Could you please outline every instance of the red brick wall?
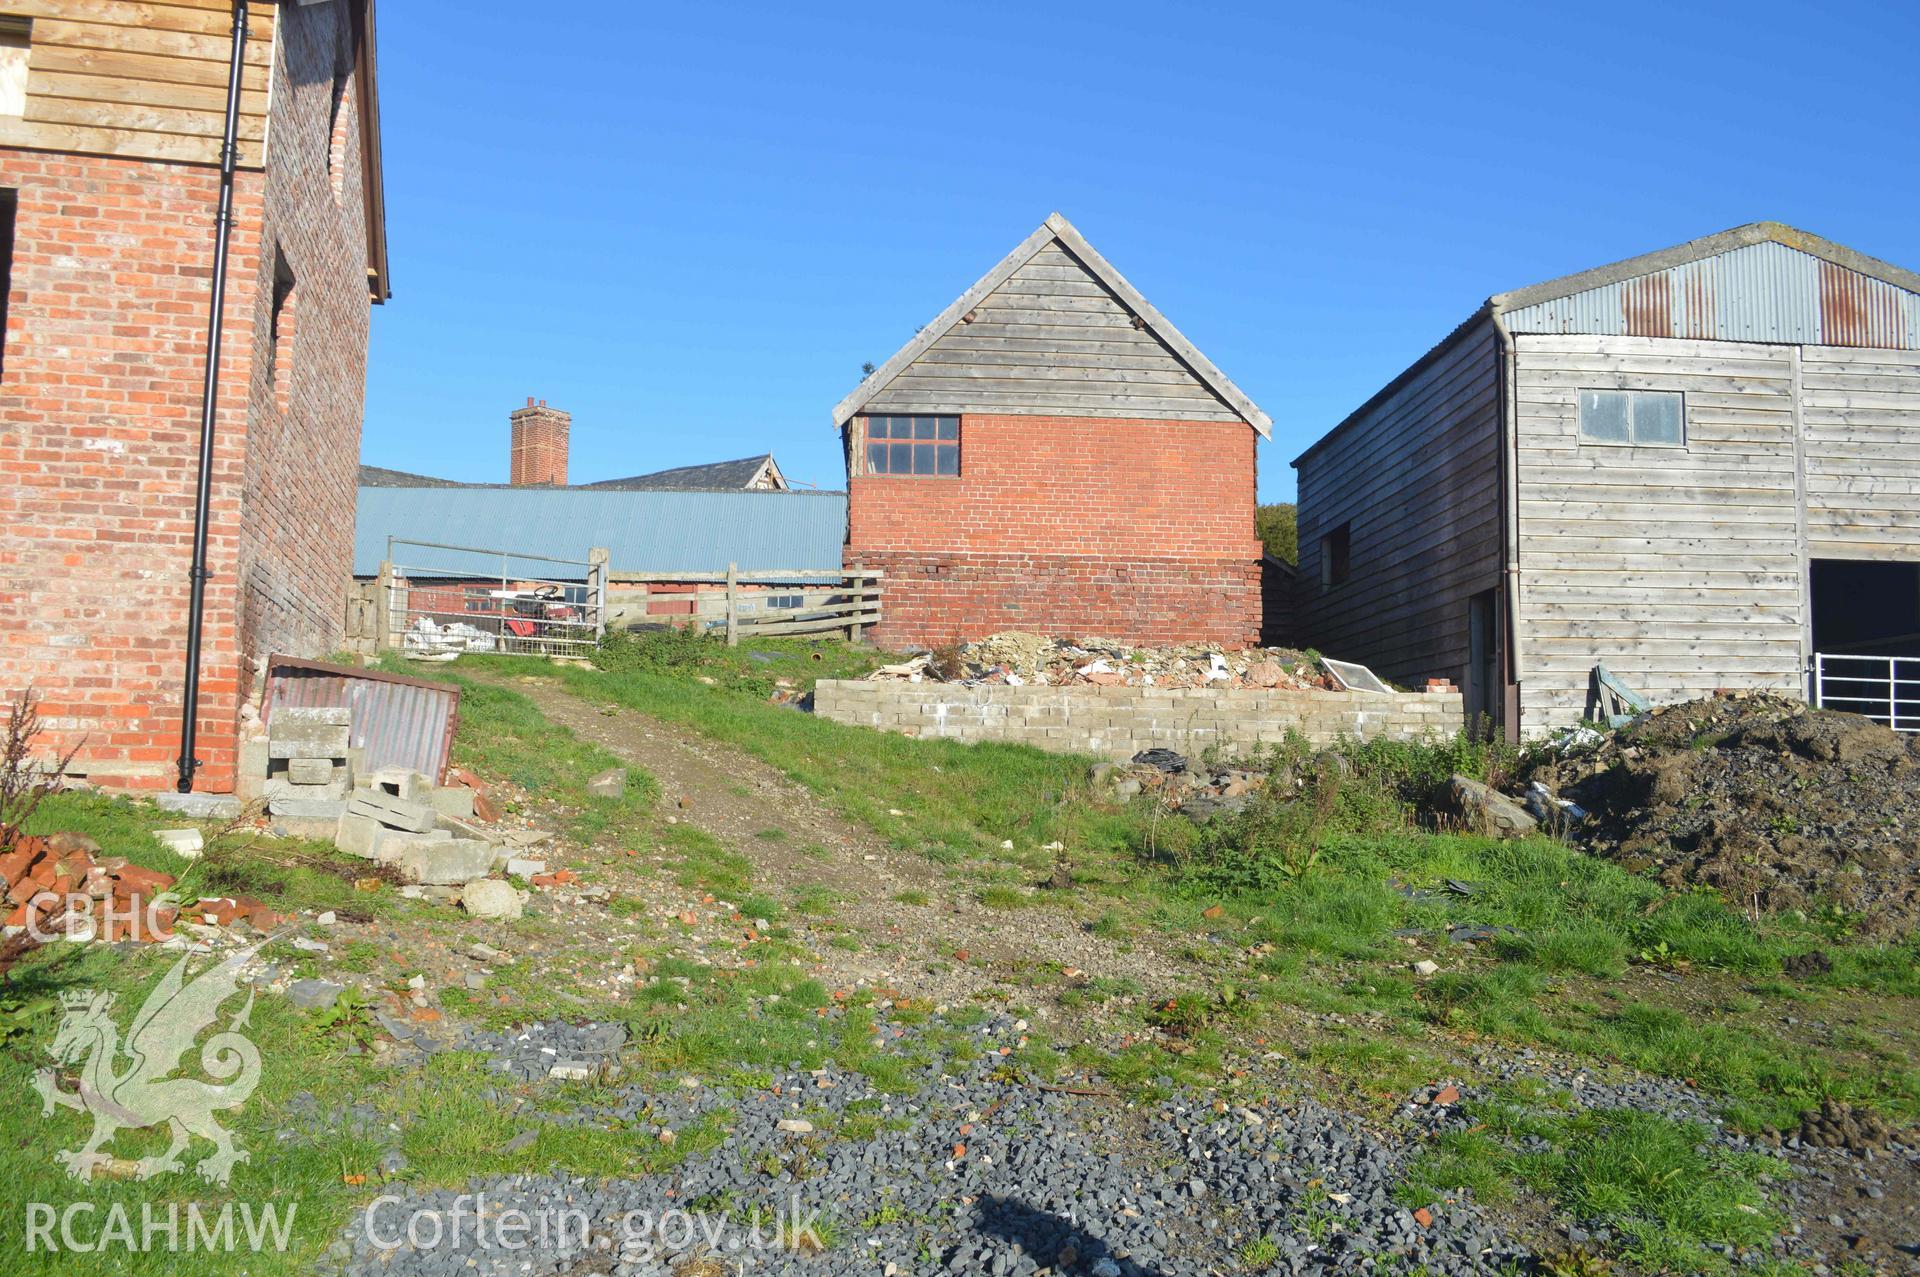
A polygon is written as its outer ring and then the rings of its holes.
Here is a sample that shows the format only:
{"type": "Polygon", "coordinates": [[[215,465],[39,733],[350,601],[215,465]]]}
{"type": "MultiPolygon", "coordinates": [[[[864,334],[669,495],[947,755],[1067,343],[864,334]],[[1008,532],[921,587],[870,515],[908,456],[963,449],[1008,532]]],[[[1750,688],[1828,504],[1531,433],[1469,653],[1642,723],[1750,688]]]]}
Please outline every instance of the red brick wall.
{"type": "MultiPolygon", "coordinates": [[[[178,746],[199,422],[218,172],[207,166],[0,149],[0,186],[17,190],[18,216],[0,388],[0,695],[32,685],[42,694],[51,751],[82,743],[75,769],[109,784],[170,786],[178,746]]],[[[349,174],[351,195],[335,203],[324,168],[332,65],[312,66],[316,24],[329,27],[338,6],[288,7],[281,15],[284,51],[275,68],[271,174],[242,171],[236,179],[212,501],[199,727],[200,789],[231,789],[238,710],[251,660],[276,649],[317,656],[339,644],[348,572],[365,348],[367,291],[357,172],[349,174]],[[264,357],[276,242],[287,252],[299,279],[286,411],[281,413],[264,357]],[[323,205],[313,201],[307,130],[316,131],[323,205]]]]}
{"type": "Polygon", "coordinates": [[[241,642],[250,664],[243,671],[243,695],[251,691],[252,662],[273,652],[322,657],[340,648],[352,552],[370,314],[357,90],[349,77],[335,107],[336,74],[353,66],[347,5],[286,6],[280,13],[264,215],[268,250],[255,264],[248,294],[253,358],[247,390],[249,409],[240,552],[241,642]],[[280,356],[269,362],[276,254],[295,284],[283,316],[280,356]]]}
{"type": "Polygon", "coordinates": [[[966,414],[961,421],[961,477],[944,479],[855,474],[850,480],[847,567],[885,571],[884,622],[873,635],[881,644],[938,644],[1010,629],[1119,638],[1144,643],[1205,642],[1240,648],[1258,639],[1260,547],[1253,531],[1255,496],[1255,433],[1245,424],[966,414]]]}
{"type": "MultiPolygon", "coordinates": [[[[51,750],[85,740],[77,767],[104,780],[158,786],[177,755],[208,287],[218,174],[209,168],[0,149],[0,184],[17,189],[18,215],[0,395],[0,692],[10,695],[30,684],[42,694],[51,750]]],[[[261,177],[244,173],[237,179],[223,386],[214,474],[200,724],[208,784],[230,783],[239,673],[236,588],[254,284],[260,253],[261,177]]]]}
{"type": "Polygon", "coordinates": [[[511,452],[510,483],[519,486],[567,486],[568,476],[570,414],[529,398],[527,406],[511,413],[511,452]]]}

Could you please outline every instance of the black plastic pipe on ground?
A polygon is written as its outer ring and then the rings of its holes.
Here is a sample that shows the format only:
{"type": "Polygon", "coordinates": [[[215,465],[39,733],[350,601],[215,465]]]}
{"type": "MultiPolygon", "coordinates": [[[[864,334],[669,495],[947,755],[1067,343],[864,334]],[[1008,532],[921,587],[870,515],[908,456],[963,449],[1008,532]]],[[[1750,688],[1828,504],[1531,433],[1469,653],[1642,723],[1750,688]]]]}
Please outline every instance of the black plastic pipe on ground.
{"type": "Polygon", "coordinates": [[[247,0],[234,0],[228,89],[220,161],[220,185],[214,231],[214,248],[199,453],[181,733],[177,788],[180,793],[190,792],[201,760],[196,757],[201,641],[205,600],[211,488],[228,253],[237,152],[237,131],[248,26],[247,0]]]}

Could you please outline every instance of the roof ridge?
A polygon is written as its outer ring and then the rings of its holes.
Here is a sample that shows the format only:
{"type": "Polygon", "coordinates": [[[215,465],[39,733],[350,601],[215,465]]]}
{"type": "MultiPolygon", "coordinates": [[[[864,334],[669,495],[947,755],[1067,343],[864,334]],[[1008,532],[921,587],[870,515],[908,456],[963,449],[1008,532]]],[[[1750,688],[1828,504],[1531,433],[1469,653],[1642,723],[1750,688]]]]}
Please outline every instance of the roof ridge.
{"type": "Polygon", "coordinates": [[[1085,239],[1066,217],[1056,211],[1048,215],[1041,225],[949,305],[833,408],[833,423],[836,429],[857,413],[937,341],[953,330],[963,317],[1050,243],[1057,241],[1121,301],[1209,389],[1264,437],[1271,437],[1271,418],[1197,348],[1085,239]]]}
{"type": "Polygon", "coordinates": [[[1748,223],[1678,244],[1491,296],[1487,303],[1503,313],[1646,275],[1763,242],[1778,243],[1911,292],[1920,293],[1920,275],[1782,222],[1766,220],[1748,223]]]}

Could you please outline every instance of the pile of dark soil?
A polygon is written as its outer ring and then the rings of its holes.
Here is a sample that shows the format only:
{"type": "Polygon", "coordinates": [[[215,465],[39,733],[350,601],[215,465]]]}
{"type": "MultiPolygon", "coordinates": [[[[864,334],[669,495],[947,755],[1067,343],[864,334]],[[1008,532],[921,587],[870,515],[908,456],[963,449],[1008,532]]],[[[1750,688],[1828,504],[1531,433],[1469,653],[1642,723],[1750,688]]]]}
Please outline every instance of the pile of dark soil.
{"type": "Polygon", "coordinates": [[[1902,935],[1920,926],[1920,737],[1905,737],[1862,717],[1812,709],[1798,701],[1756,694],[1719,696],[1662,708],[1604,739],[1596,748],[1547,764],[1535,776],[1590,814],[1567,833],[1573,841],[1637,870],[1654,869],[1669,886],[1710,885],[1735,903],[1768,911],[1837,909],[1856,919],[1861,931],[1902,935]]]}

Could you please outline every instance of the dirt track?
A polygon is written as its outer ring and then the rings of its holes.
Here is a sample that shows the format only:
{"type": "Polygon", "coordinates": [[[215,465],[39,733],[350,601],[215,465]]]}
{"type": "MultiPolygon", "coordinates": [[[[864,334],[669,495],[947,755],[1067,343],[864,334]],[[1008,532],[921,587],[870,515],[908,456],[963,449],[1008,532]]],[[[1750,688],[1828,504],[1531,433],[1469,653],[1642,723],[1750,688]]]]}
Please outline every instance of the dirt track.
{"type": "Polygon", "coordinates": [[[820,958],[842,982],[864,981],[940,1002],[969,997],[1038,964],[1055,964],[1092,975],[1132,979],[1145,993],[1170,992],[1181,984],[1181,966],[1139,938],[1124,947],[1090,933],[1079,918],[1063,908],[1030,908],[1012,912],[984,908],[939,865],[911,851],[900,851],[836,814],[820,797],[755,757],[633,710],[589,703],[543,678],[475,675],[528,696],[547,717],[653,775],[662,787],[661,811],[706,832],[749,861],[755,888],[788,893],[825,886],[839,897],[832,919],[864,940],[861,953],[820,944],[820,958]],[[926,893],[930,905],[903,904],[894,897],[909,889],[926,893]],[[784,837],[762,836],[778,828],[784,837]]]}

